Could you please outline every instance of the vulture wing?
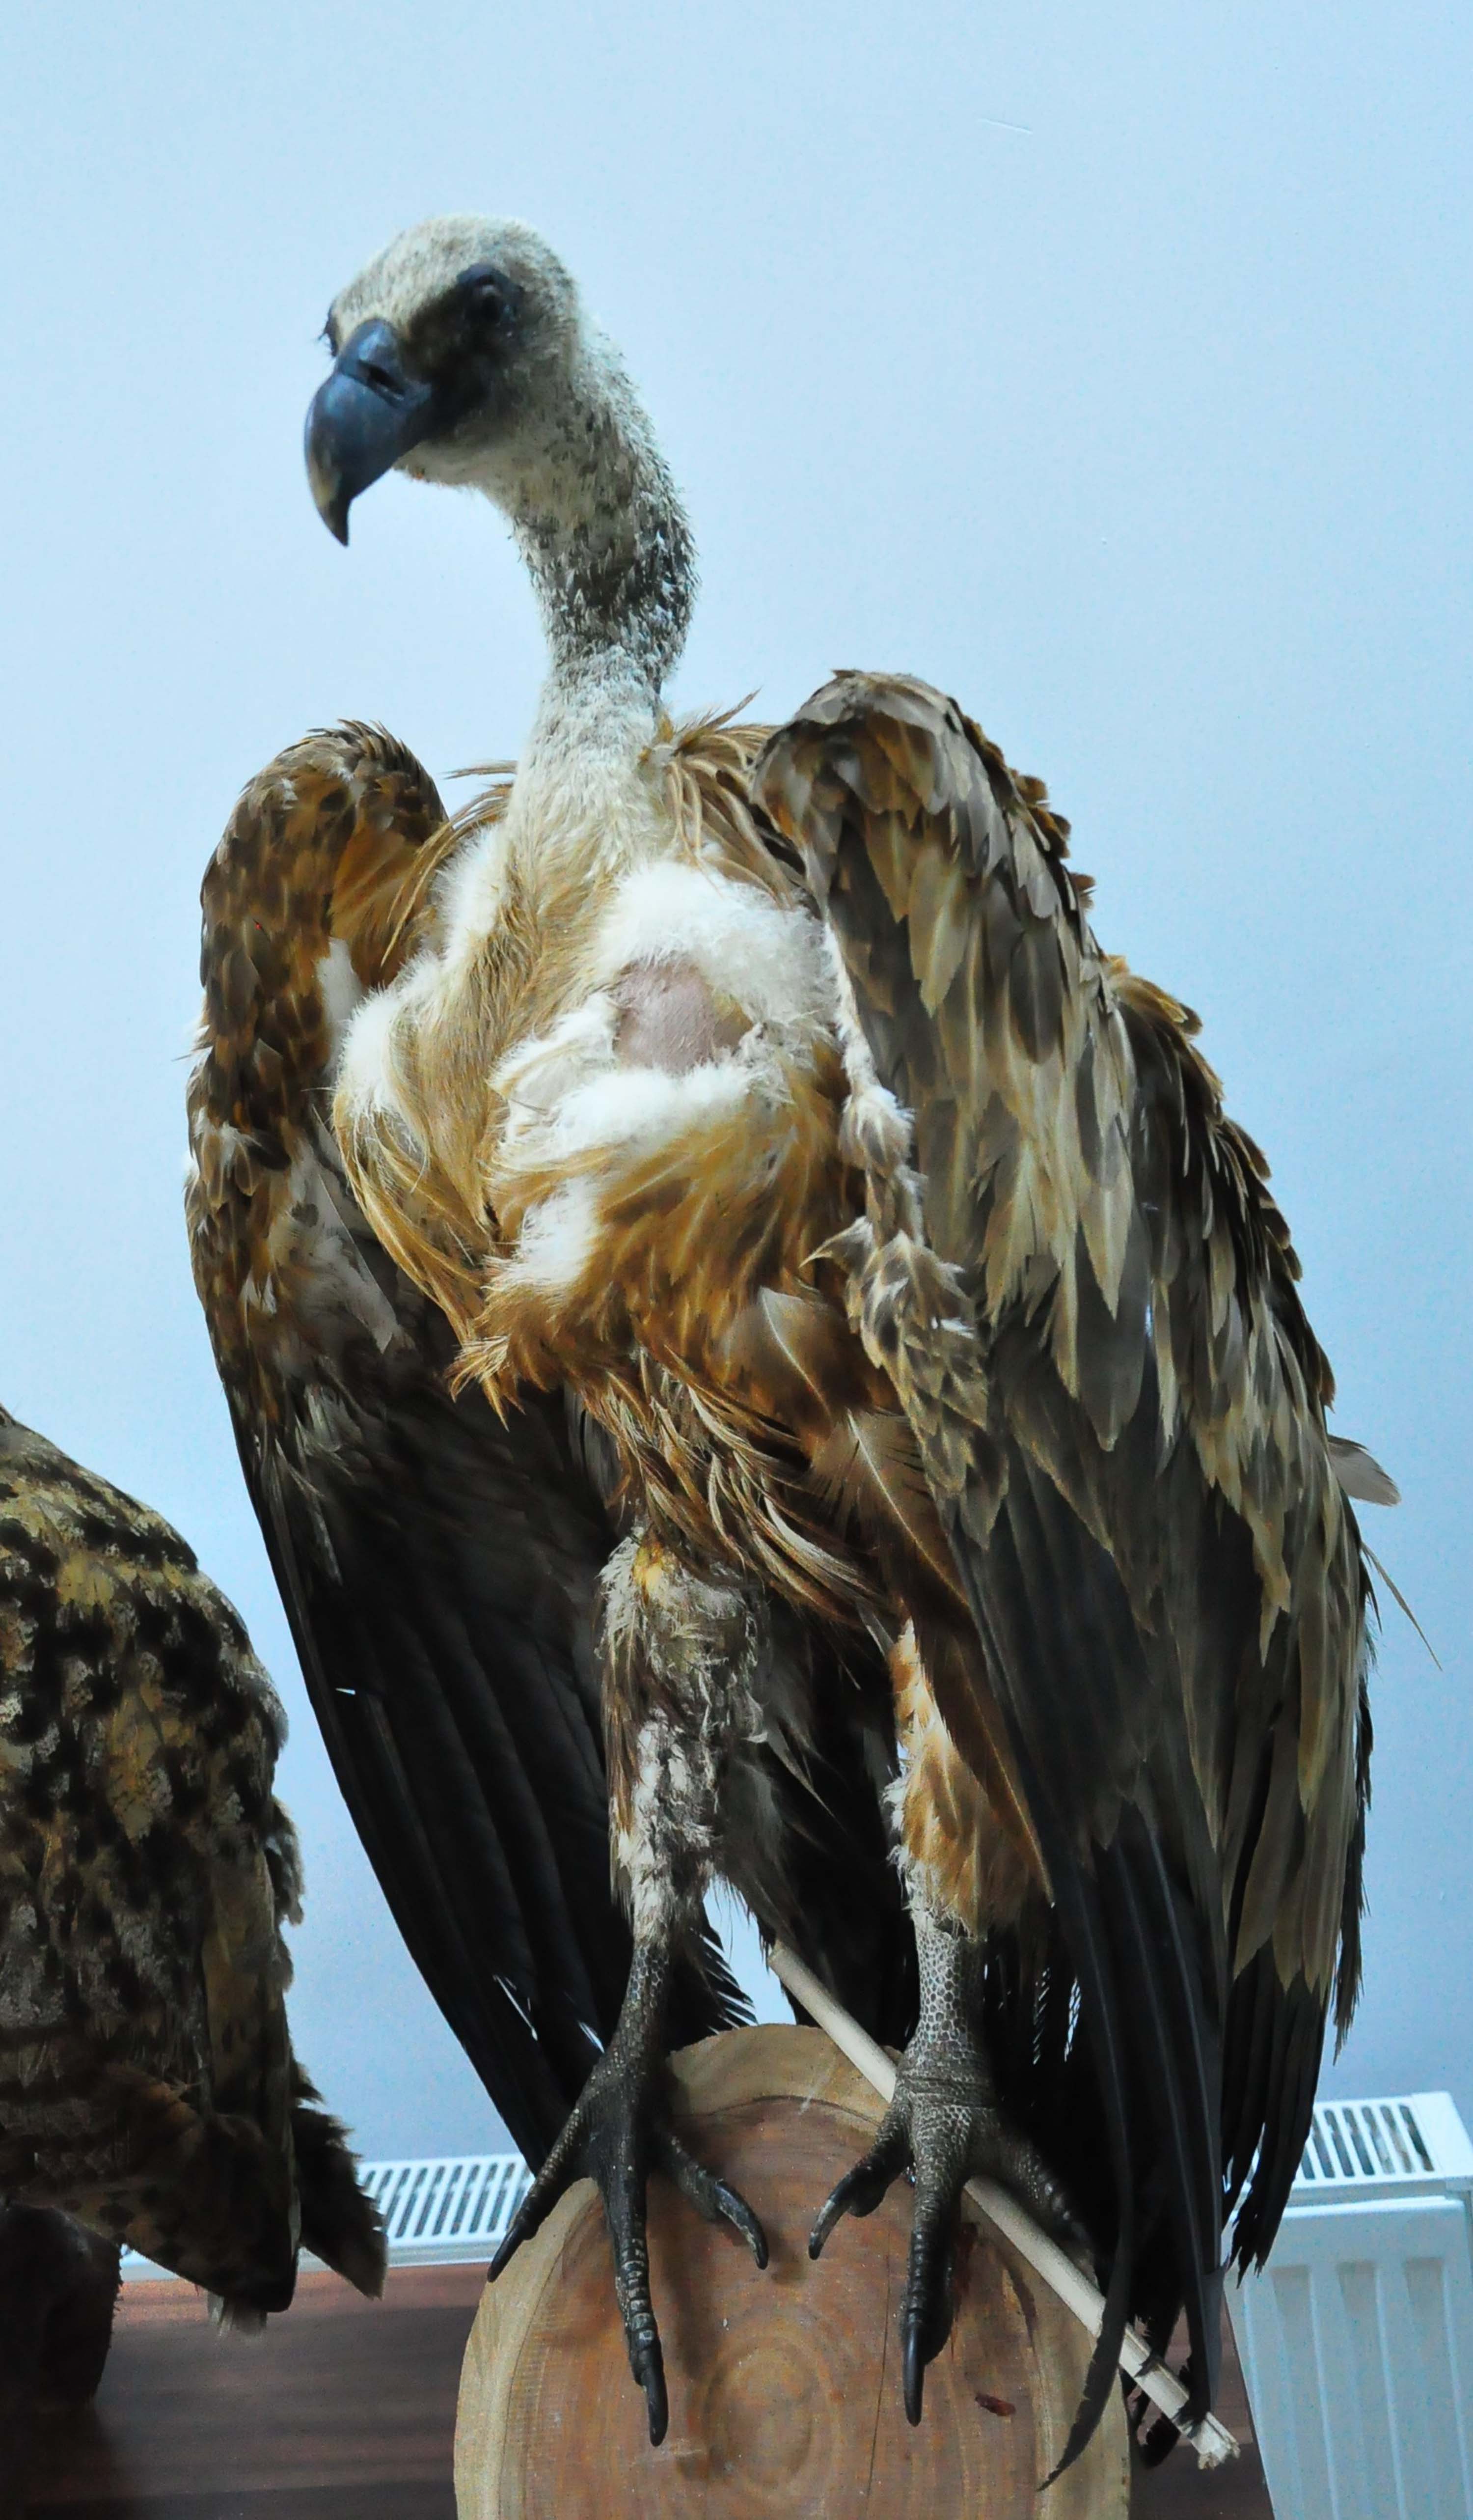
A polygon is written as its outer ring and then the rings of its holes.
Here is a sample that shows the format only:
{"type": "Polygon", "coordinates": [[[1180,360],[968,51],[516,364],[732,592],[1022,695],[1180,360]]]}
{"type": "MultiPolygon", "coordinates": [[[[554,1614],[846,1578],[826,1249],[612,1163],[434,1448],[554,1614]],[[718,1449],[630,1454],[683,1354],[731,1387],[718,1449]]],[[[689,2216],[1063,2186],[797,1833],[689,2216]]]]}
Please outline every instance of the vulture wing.
{"type": "Polygon", "coordinates": [[[1363,1688],[1365,1581],[1358,1534],[1326,1445],[1330,1373],[1302,1312],[1294,1256],[1255,1148],[1228,1119],[1185,1011],[1098,952],[1086,920],[1087,884],[1065,865],[1066,827],[953,704],[918,683],[843,675],[771,742],[753,785],[781,840],[796,846],[837,944],[859,1024],[849,1059],[914,1114],[915,1171],[870,1172],[870,1226],[852,1238],[855,1314],[914,1423],[981,1642],[974,1698],[954,1671],[942,1708],[963,1748],[1001,1716],[1052,1892],[1045,1950],[1006,1956],[989,2001],[1028,2067],[1015,2080],[1113,2249],[1107,2318],[1079,2429],[1094,2421],[1129,2311],[1145,2316],[1163,2346],[1181,2305],[1190,2320],[1194,2413],[1209,2404],[1216,2372],[1223,2216],[1239,2199],[1234,2252],[1244,2262],[1268,2250],[1305,2141],[1329,2004],[1347,2021],[1358,1982],[1361,1848],[1369,1734],[1363,1688]]]}
{"type": "MultiPolygon", "coordinates": [[[[391,978],[434,917],[434,878],[457,838],[421,765],[379,731],[350,726],[307,739],[278,758],[244,792],[202,885],[204,1019],[189,1098],[194,1166],[186,1199],[194,1268],[245,1470],[334,1768],[374,1868],[417,1963],[520,2149],[539,2164],[616,2019],[628,1970],[630,1937],[611,1891],[593,1603],[598,1573],[617,1538],[596,1463],[559,1395],[538,1394],[505,1426],[474,1388],[451,1396],[455,1333],[374,1238],[350,1192],[327,1118],[338,1032],[355,1003],[391,978]]],[[[685,1966],[673,2036],[692,2040],[740,2016],[740,1999],[713,1945],[685,1966]]]]}

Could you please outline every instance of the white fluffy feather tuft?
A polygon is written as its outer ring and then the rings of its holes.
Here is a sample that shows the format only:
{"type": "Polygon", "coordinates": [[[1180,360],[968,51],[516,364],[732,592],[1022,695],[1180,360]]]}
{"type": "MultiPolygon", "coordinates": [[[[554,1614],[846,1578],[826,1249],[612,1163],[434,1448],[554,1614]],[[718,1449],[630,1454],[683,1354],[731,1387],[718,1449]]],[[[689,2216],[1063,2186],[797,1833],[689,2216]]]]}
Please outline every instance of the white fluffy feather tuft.
{"type": "Polygon", "coordinates": [[[316,972],[335,1057],[340,1053],[345,1035],[352,1018],[365,998],[365,990],[353,967],[350,946],[339,937],[333,940],[327,953],[318,959],[316,972]]]}
{"type": "Polygon", "coordinates": [[[554,1295],[569,1290],[581,1281],[597,1248],[601,1222],[598,1197],[593,1184],[575,1179],[526,1215],[507,1275],[516,1282],[530,1285],[554,1295]]]}
{"type": "Polygon", "coordinates": [[[407,1143],[418,1143],[396,1086],[395,1035],[400,1024],[406,1019],[412,1003],[401,980],[397,987],[369,995],[351,1016],[340,1048],[334,1109],[335,1128],[348,1142],[379,1121],[387,1121],[407,1143]]]}
{"type": "Polygon", "coordinates": [[[597,939],[595,976],[607,987],[629,967],[678,962],[692,964],[715,993],[740,1005],[754,1022],[779,1027],[813,1027],[832,1020],[832,997],[817,923],[804,913],[785,910],[755,886],[731,880],[699,867],[664,862],[640,866],[621,884],[597,939]]]}

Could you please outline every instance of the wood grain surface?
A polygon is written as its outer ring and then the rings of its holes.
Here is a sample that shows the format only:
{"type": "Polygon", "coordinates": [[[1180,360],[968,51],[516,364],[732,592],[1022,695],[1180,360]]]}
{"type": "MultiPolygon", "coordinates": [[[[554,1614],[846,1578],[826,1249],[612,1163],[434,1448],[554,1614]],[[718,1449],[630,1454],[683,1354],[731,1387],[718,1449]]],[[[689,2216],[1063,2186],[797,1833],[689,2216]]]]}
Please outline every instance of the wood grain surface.
{"type": "Polygon", "coordinates": [[[77,2520],[455,2520],[450,2459],[456,2392],[464,2346],[484,2285],[484,2267],[393,2271],[382,2304],[366,2303],[334,2275],[305,2274],[292,2309],[256,2338],[218,2333],[209,2322],[201,2297],[184,2284],[146,2282],[124,2287],[111,2362],[94,2407],[42,2427],[31,2490],[32,2509],[77,2520]]]}
{"type": "MultiPolygon", "coordinates": [[[[963,2238],[953,2339],[927,2372],[924,2422],[913,2431],[904,2418],[896,2345],[910,2229],[911,2192],[902,2182],[868,2222],[841,2224],[817,2267],[807,2259],[806,2238],[821,2200],[865,2146],[882,2110],[877,2096],[818,2031],[764,2028],[731,2032],[678,2058],[679,2112],[693,2150],[735,2182],[764,2222],[772,2258],[764,2272],[725,2228],[705,2226],[661,2182],[650,2191],[649,2255],[672,2409],[668,2438],[652,2451],[613,2303],[601,2205],[590,2184],[575,2189],[485,2299],[468,2352],[456,2446],[460,2520],[1022,2520],[1063,2449],[1089,2359],[1084,2331],[1008,2250],[972,2221],[963,2238]]],[[[1130,2471],[1122,2408],[1114,2400],[1090,2449],[1049,2494],[1049,2520],[1126,2520],[1130,2471]]]]}

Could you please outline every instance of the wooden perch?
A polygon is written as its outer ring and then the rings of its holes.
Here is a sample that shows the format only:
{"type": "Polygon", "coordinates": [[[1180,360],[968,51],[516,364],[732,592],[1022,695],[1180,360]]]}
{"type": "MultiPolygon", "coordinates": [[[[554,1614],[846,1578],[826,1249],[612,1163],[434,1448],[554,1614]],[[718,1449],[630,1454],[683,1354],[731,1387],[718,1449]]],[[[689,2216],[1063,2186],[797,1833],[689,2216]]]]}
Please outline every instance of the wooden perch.
{"type": "Polygon", "coordinates": [[[610,2282],[608,2242],[597,2189],[580,2182],[486,2293],[466,2354],[455,2450],[459,2520],[1128,2520],[1131,2463],[1123,2399],[1113,2392],[1094,2439],[1040,2501],[1038,2487],[1063,2452],[1089,2362],[1089,2337],[1008,2241],[969,2216],[959,2252],[953,2335],[928,2370],[922,2424],[905,2421],[895,2318],[908,2252],[911,2198],[901,2182],[866,2221],[846,2224],[815,2266],[806,2245],[818,2202],[871,2138],[882,2109],[872,2087],[821,2029],[770,2025],[728,2033],[679,2052],[672,2061],[672,2106],[691,2150],[734,2181],[764,2222],[772,2257],[762,2272],[727,2228],[704,2225],[664,2178],[649,2184],[650,2268],[670,2393],[670,2431],[659,2449],[649,2448],[643,2396],[633,2383],[610,2282]]]}

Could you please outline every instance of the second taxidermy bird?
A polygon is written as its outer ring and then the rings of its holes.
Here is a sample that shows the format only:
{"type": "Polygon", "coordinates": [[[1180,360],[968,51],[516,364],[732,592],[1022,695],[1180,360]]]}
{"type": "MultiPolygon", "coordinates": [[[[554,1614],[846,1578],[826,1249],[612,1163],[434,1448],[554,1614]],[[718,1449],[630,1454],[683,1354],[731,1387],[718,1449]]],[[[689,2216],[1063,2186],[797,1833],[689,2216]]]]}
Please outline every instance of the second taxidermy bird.
{"type": "MultiPolygon", "coordinates": [[[[285,1718],[239,1619],[169,1525],[0,1411],[0,2206],[62,2209],[109,2242],[128,2246],[209,2291],[232,2321],[248,2325],[290,2305],[303,2246],[370,2294],[381,2290],[385,2251],[378,2213],[358,2185],[341,2126],[322,2109],[291,2049],[285,2004],[291,1970],[282,1929],[299,1913],[300,1869],[293,1828],[271,1789],[285,1718]]],[[[0,2302],[0,2332],[26,2332],[39,2353],[44,2319],[20,2320],[0,2302]]]]}
{"type": "MultiPolygon", "coordinates": [[[[878,2140],[819,2213],[812,2248],[913,2170],[914,2231],[901,2318],[907,2410],[947,2332],[960,2190],[984,2170],[1092,2247],[1107,2280],[1107,2316],[1071,2447],[1096,2418],[1130,2314],[1163,2345],[1185,2307],[1195,2415],[1215,2389],[1225,2219],[1245,2263],[1268,2249],[1301,2152],[1329,2011],[1345,2026],[1355,1998],[1368,1743],[1364,1563],[1324,1423],[1332,1387],[1260,1155],[1228,1118],[1185,1010],[1098,950],[1060,819],[952,701],[908,679],[841,675],[782,730],[669,725],[661,699],[694,598],[692,535],[647,416],[561,263],[522,226],[460,217],[410,230],[338,294],[306,444],[315,500],[341,540],[353,498],[389,468],[485,491],[507,515],[541,608],[551,664],[520,768],[494,812],[440,834],[414,946],[395,968],[339,956],[325,1069],[355,1227],[445,1318],[459,1370],[505,1428],[505,1480],[569,1424],[612,1516],[596,1606],[613,1867],[634,1933],[625,1999],[502,2254],[585,2172],[602,2185],[631,2360],[658,2440],[667,2408],[643,2229],[649,2168],[765,2250],[747,2206],[674,2142],[661,2094],[675,1970],[720,1871],[905,2052],[878,2140]],[[849,1832],[839,1854],[802,1877],[803,1795],[849,1832]],[[899,1915],[865,1829],[893,1828],[909,1915],[899,1915]],[[830,1926],[835,1910],[870,1926],[870,1958],[830,1926]]],[[[324,793],[325,829],[356,827],[347,766],[324,793]]]]}

